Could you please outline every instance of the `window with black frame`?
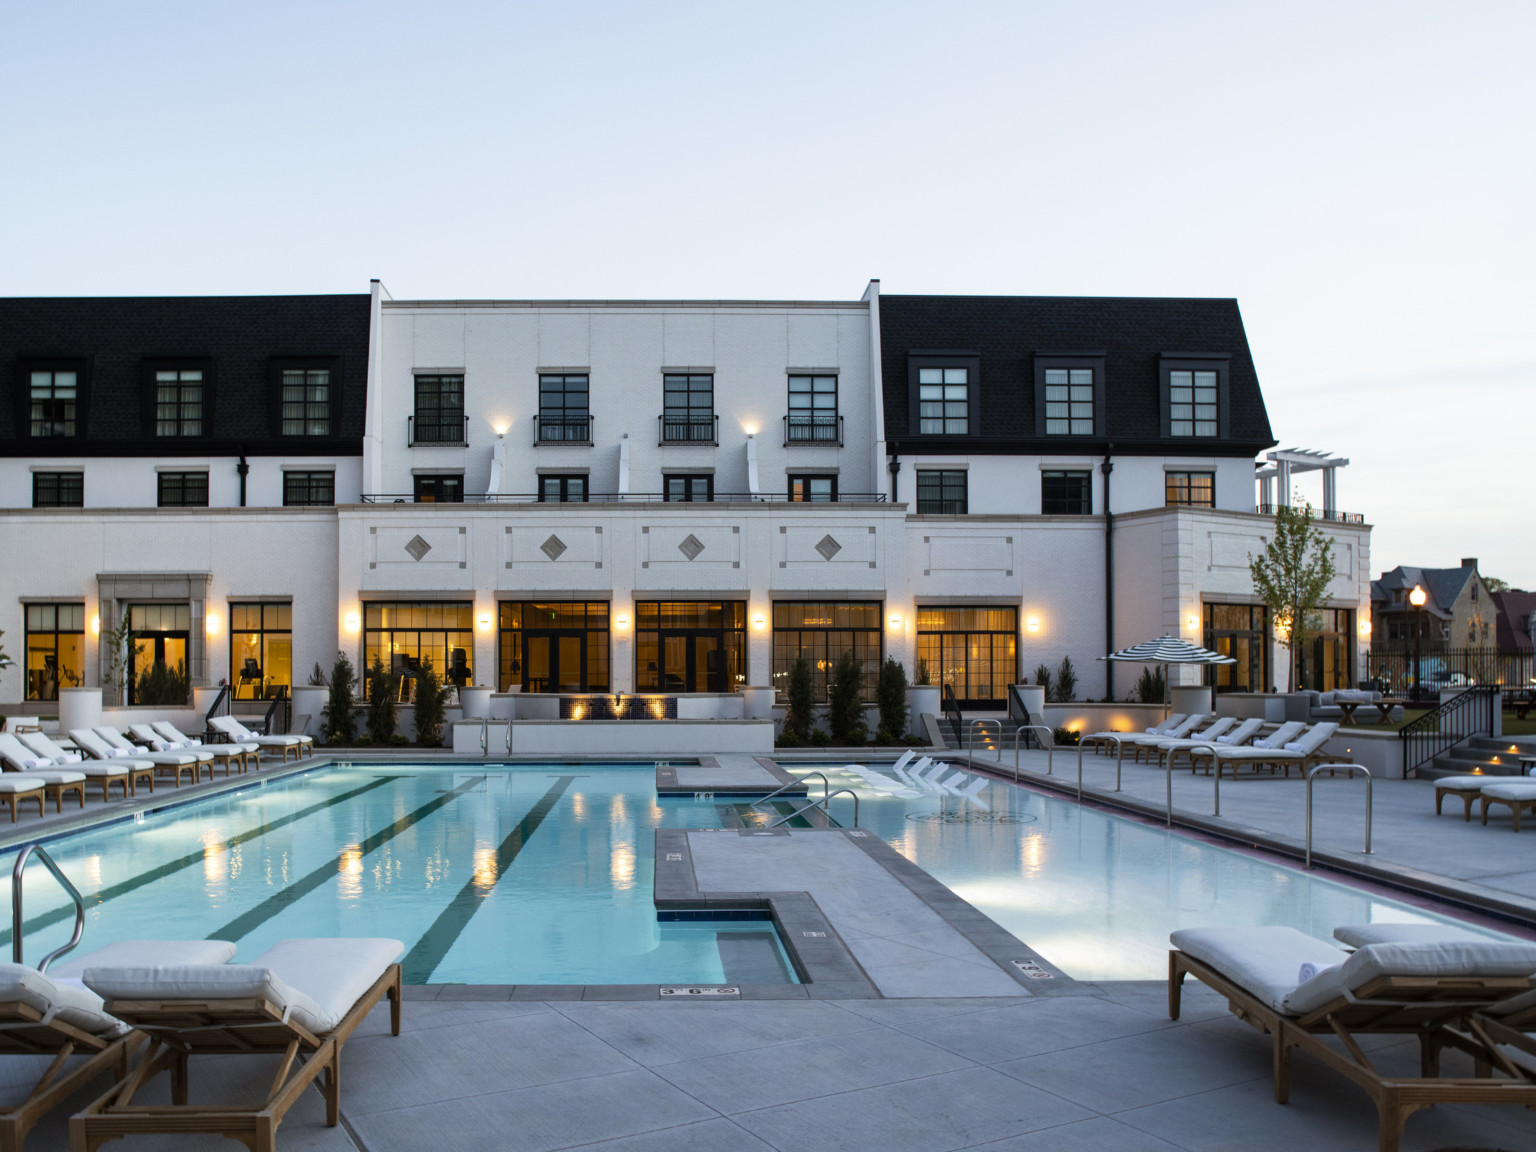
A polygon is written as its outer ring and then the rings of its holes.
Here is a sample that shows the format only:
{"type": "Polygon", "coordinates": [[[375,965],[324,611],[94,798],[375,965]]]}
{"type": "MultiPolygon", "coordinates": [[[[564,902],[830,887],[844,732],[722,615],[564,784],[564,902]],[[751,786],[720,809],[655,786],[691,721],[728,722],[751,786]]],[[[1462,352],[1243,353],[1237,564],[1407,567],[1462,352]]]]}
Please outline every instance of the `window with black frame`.
{"type": "Polygon", "coordinates": [[[453,444],[462,443],[465,437],[464,378],[463,374],[431,374],[415,376],[415,404],[412,435],[413,443],[436,443],[453,444]]]}
{"type": "Polygon", "coordinates": [[[791,669],[799,658],[804,657],[810,666],[815,700],[826,700],[832,668],[845,651],[852,651],[858,659],[863,673],[863,700],[873,702],[883,655],[882,606],[881,602],[810,602],[791,601],[773,603],[773,684],[782,693],[787,691],[791,669]]]}
{"type": "Polygon", "coordinates": [[[58,472],[33,472],[33,508],[83,507],[83,473],[78,471],[58,472]]]}
{"type": "Polygon", "coordinates": [[[1218,407],[1219,383],[1218,372],[1209,370],[1175,370],[1168,373],[1170,434],[1176,437],[1216,437],[1219,433],[1218,407]]]}
{"type": "Polygon", "coordinates": [[[669,502],[711,502],[713,498],[713,475],[677,474],[664,475],[664,501],[669,502]]]}
{"type": "Polygon", "coordinates": [[[785,439],[789,443],[836,443],[840,440],[838,409],[838,377],[834,375],[790,375],[789,382],[787,432],[785,439]]]}
{"type": "Polygon", "coordinates": [[[363,618],[365,668],[371,668],[377,657],[388,671],[402,678],[399,698],[403,703],[413,699],[416,680],[421,664],[429,659],[442,682],[462,686],[471,682],[474,647],[472,602],[467,601],[365,602],[363,618]]]}
{"type": "Polygon", "coordinates": [[[1041,474],[1042,515],[1092,515],[1092,472],[1085,470],[1044,470],[1041,474]]]}
{"type": "Polygon", "coordinates": [[[564,601],[536,602],[506,601],[499,604],[498,691],[519,690],[530,693],[555,692],[607,692],[610,686],[610,605],[604,601],[564,601]]]}
{"type": "Polygon", "coordinates": [[[1264,692],[1270,689],[1268,610],[1262,605],[1206,603],[1204,607],[1204,647],[1235,659],[1235,664],[1207,666],[1207,681],[1218,692],[1264,692]]]}
{"type": "Polygon", "coordinates": [[[328,369],[310,369],[296,368],[281,370],[282,435],[286,437],[307,436],[330,436],[330,373],[328,369]]]}
{"type": "Polygon", "coordinates": [[[969,369],[962,367],[921,367],[918,371],[919,432],[924,435],[965,435],[969,433],[969,369]]]}
{"type": "Polygon", "coordinates": [[[155,393],[156,435],[160,437],[194,437],[202,435],[204,410],[204,372],[200,369],[160,369],[155,371],[155,393]]]}
{"type": "Polygon", "coordinates": [[[712,443],[715,439],[715,425],[712,374],[692,374],[664,373],[664,408],[662,422],[662,441],[669,443],[712,443]]]}
{"type": "Polygon", "coordinates": [[[539,477],[538,501],[553,503],[562,502],[586,502],[588,498],[588,476],[584,473],[579,474],[544,474],[539,477]]]}
{"type": "Polygon", "coordinates": [[[31,438],[74,437],[77,432],[77,405],[79,397],[79,375],[76,371],[40,369],[30,371],[29,417],[31,438]]]}
{"type": "Polygon", "coordinates": [[[292,686],[292,602],[231,602],[230,607],[230,630],[231,638],[229,683],[234,686],[235,699],[269,699],[292,686]]]}
{"type": "Polygon", "coordinates": [[[836,502],[838,498],[837,474],[812,475],[793,475],[789,477],[789,502],[836,502]]]}
{"type": "Polygon", "coordinates": [[[921,470],[917,470],[917,514],[940,515],[965,515],[968,507],[967,474],[964,470],[921,470]]]}
{"type": "Polygon", "coordinates": [[[209,503],[209,474],[205,471],[168,471],[158,473],[158,507],[207,507],[209,503]]]}
{"type": "Polygon", "coordinates": [[[551,374],[540,374],[538,441],[542,443],[587,442],[591,440],[589,396],[589,378],[587,374],[551,374]]]}
{"type": "Polygon", "coordinates": [[[1166,506],[1184,506],[1214,508],[1214,472],[1195,472],[1171,471],[1165,473],[1166,506]]]}
{"type": "Polygon", "coordinates": [[[414,476],[414,498],[416,503],[463,503],[463,473],[423,473],[414,476]]]}
{"type": "Polygon", "coordinates": [[[1045,402],[1045,431],[1047,435],[1091,436],[1094,432],[1094,410],[1095,404],[1094,373],[1092,368],[1049,368],[1044,370],[1045,402]]]}
{"type": "Polygon", "coordinates": [[[1304,688],[1324,692],[1350,688],[1353,684],[1353,652],[1355,611],[1348,609],[1330,609],[1318,609],[1313,618],[1314,630],[1301,660],[1301,684],[1304,688]]]}
{"type": "Polygon", "coordinates": [[[674,602],[640,602],[636,602],[636,690],[687,693],[699,692],[718,693],[736,691],[746,680],[746,607],[744,601],[674,602]]]}
{"type": "Polygon", "coordinates": [[[84,655],[85,609],[83,603],[39,604],[24,605],[25,639],[25,700],[57,701],[60,687],[79,687],[84,685],[85,665],[84,655]]]}
{"type": "Polygon", "coordinates": [[[335,473],[329,470],[313,471],[284,470],[284,506],[332,506],[335,502],[335,473]]]}

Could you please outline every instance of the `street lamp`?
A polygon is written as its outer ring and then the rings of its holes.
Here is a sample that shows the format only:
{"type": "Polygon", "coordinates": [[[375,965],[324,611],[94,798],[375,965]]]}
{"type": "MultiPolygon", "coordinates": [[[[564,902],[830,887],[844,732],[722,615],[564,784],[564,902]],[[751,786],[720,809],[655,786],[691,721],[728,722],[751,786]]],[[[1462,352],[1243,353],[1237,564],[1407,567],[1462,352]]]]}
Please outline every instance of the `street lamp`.
{"type": "Polygon", "coordinates": [[[1420,666],[1423,609],[1426,603],[1427,595],[1421,586],[1416,584],[1408,597],[1415,610],[1415,672],[1413,697],[1416,702],[1421,697],[1420,666]]]}

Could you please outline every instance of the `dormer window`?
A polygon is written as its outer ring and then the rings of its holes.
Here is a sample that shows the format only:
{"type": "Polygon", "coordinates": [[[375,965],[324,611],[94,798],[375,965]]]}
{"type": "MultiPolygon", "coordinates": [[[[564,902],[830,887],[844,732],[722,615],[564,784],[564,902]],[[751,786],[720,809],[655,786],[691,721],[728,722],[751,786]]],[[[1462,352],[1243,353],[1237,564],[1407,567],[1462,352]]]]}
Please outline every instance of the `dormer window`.
{"type": "Polygon", "coordinates": [[[30,385],[30,435],[34,438],[73,437],[77,435],[77,420],[79,397],[79,373],[74,370],[38,369],[29,371],[30,385]]]}
{"type": "Polygon", "coordinates": [[[1185,439],[1224,438],[1229,434],[1228,357],[1167,353],[1161,359],[1162,391],[1162,428],[1165,437],[1185,439]]]}
{"type": "Polygon", "coordinates": [[[1104,357],[1103,352],[1040,352],[1035,354],[1035,428],[1038,435],[1057,437],[1102,435],[1104,426],[1103,403],[1104,357]]]}
{"type": "Polygon", "coordinates": [[[980,356],[973,352],[924,352],[909,354],[909,430],[924,436],[972,436],[979,434],[981,423],[979,418],[980,356]]]}
{"type": "Polygon", "coordinates": [[[201,368],[172,368],[156,368],[153,373],[155,428],[156,437],[198,437],[203,435],[205,419],[205,370],[201,368]]]}

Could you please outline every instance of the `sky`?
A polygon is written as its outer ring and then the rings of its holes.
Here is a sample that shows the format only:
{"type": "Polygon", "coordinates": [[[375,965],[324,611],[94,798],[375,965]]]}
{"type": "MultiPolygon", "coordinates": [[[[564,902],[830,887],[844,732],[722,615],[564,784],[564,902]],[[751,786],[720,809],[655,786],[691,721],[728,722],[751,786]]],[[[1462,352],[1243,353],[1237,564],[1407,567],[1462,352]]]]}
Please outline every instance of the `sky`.
{"type": "MultiPolygon", "coordinates": [[[[0,7],[0,296],[363,292],[375,276],[398,298],[858,299],[872,277],[889,293],[1237,297],[1278,441],[1346,456],[1338,503],[1373,523],[1373,568],[1450,566],[1476,555],[1484,574],[1536,588],[1530,444],[1536,421],[1536,67],[1536,3],[1367,3],[901,3],[452,2],[154,3],[11,0],[0,7]]],[[[1316,474],[1299,484],[1319,504],[1316,474]]]]}

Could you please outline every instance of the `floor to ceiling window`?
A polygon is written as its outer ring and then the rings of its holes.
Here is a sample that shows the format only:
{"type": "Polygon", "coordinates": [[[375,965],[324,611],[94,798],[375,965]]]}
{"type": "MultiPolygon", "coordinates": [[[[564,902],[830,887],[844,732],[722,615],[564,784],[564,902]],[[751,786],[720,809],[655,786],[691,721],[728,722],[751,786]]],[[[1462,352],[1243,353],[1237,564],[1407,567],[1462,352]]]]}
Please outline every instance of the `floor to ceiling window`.
{"type": "Polygon", "coordinates": [[[376,602],[364,603],[364,668],[360,670],[363,680],[377,657],[386,670],[402,677],[401,700],[413,700],[416,675],[422,662],[429,659],[442,682],[462,686],[472,682],[473,644],[473,605],[470,601],[376,602]]]}
{"type": "Polygon", "coordinates": [[[499,604],[499,652],[498,689],[504,692],[516,686],[525,692],[605,692],[609,690],[610,604],[599,601],[509,602],[499,604]]]}
{"type": "Polygon", "coordinates": [[[746,604],[742,601],[669,602],[641,601],[636,603],[636,685],[638,691],[686,692],[734,692],[746,679],[746,604]]]}
{"type": "Polygon", "coordinates": [[[773,603],[773,685],[782,692],[787,691],[790,671],[798,658],[804,657],[810,665],[814,693],[817,700],[826,700],[832,668],[843,652],[852,650],[860,661],[864,679],[863,699],[873,702],[883,651],[880,602],[815,602],[789,601],[773,603]]]}
{"type": "Polygon", "coordinates": [[[1270,681],[1267,609],[1261,605],[1208,604],[1204,606],[1205,629],[1203,646],[1237,660],[1233,665],[1210,665],[1207,671],[1207,681],[1219,692],[1263,692],[1269,689],[1270,681]]]}
{"type": "Polygon", "coordinates": [[[1017,608],[1006,606],[948,607],[917,607],[918,659],[925,662],[933,683],[951,686],[961,708],[996,709],[1006,707],[1008,685],[1017,682],[1017,608]]]}

